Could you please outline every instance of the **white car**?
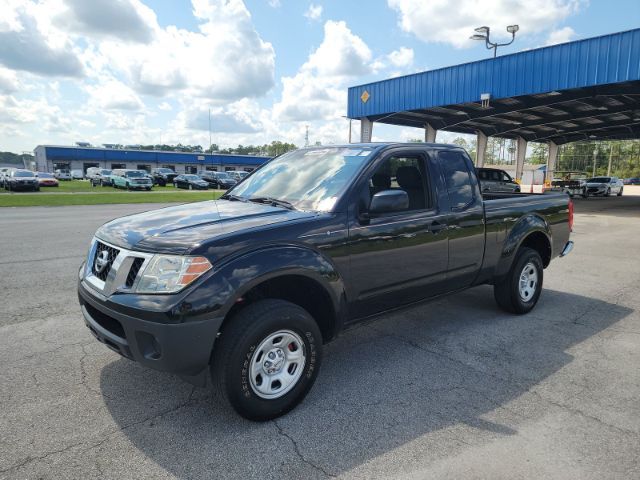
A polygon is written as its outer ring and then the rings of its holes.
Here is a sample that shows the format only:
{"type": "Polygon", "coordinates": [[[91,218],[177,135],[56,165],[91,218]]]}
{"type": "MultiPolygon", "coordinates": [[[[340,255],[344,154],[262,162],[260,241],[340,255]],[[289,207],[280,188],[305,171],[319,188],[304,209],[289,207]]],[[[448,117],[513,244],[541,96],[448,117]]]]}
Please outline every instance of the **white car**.
{"type": "Polygon", "coordinates": [[[81,180],[84,179],[84,174],[82,170],[71,170],[70,174],[72,179],[77,179],[81,180]]]}
{"type": "Polygon", "coordinates": [[[589,196],[594,196],[598,195],[605,196],[615,195],[620,196],[623,194],[623,182],[617,177],[602,176],[604,177],[594,177],[586,180],[586,194],[589,196]]]}
{"type": "Polygon", "coordinates": [[[65,169],[56,169],[54,172],[54,177],[59,180],[70,180],[72,179],[70,171],[65,169]]]}

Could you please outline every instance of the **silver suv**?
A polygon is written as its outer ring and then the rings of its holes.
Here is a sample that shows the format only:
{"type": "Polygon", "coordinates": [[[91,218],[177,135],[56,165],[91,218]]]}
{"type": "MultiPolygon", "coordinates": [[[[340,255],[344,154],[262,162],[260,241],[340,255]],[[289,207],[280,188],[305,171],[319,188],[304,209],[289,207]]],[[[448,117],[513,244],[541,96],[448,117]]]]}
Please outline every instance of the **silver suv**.
{"type": "Polygon", "coordinates": [[[477,168],[476,170],[482,192],[520,193],[520,185],[515,182],[505,171],[499,169],[489,168],[477,168]]]}

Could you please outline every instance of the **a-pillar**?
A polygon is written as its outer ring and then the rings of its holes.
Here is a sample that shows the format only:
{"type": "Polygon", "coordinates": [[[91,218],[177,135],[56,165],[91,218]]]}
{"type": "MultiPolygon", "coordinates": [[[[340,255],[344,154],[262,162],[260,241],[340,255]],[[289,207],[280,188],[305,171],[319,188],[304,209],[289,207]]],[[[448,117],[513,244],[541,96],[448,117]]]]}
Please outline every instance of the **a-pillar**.
{"type": "Polygon", "coordinates": [[[372,138],[372,134],[373,122],[366,117],[361,118],[361,143],[370,143],[372,138]]]}
{"type": "Polygon", "coordinates": [[[551,182],[553,178],[553,174],[555,170],[558,152],[558,145],[552,141],[548,141],[548,155],[546,172],[546,176],[545,181],[551,182]]]}
{"type": "Polygon", "coordinates": [[[486,152],[488,139],[487,135],[480,131],[477,131],[476,154],[476,167],[480,168],[484,166],[486,152]]]}
{"type": "Polygon", "coordinates": [[[427,123],[426,125],[425,123],[425,142],[430,143],[435,143],[436,140],[437,130],[427,123]]]}
{"type": "Polygon", "coordinates": [[[526,154],[527,145],[528,141],[521,137],[517,137],[516,150],[516,169],[515,176],[517,180],[522,180],[523,173],[526,154]]]}

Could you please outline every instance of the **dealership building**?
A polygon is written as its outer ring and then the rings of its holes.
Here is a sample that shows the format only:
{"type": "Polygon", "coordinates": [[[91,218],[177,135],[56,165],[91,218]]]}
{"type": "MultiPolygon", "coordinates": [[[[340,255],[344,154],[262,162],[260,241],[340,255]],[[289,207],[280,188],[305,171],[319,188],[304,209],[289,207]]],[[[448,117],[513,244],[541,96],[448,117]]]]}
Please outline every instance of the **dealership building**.
{"type": "Polygon", "coordinates": [[[97,167],[109,169],[123,168],[149,171],[153,168],[161,167],[170,168],[179,173],[199,173],[205,171],[226,171],[237,170],[252,171],[271,158],[267,157],[244,155],[173,152],[165,151],[69,146],[38,145],[34,150],[37,171],[52,172],[57,169],[81,170],[85,172],[89,167],[97,167]]]}

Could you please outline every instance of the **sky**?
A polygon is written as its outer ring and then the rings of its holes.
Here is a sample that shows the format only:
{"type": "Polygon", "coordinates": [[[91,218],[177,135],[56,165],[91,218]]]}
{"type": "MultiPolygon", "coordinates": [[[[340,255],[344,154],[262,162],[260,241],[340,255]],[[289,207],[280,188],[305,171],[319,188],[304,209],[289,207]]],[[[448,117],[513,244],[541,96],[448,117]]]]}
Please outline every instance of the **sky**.
{"type": "MultiPolygon", "coordinates": [[[[489,25],[496,38],[507,39],[506,25],[517,24],[521,27],[513,44],[498,51],[503,54],[635,28],[640,25],[640,1],[634,0],[239,0],[0,0],[0,151],[29,152],[40,144],[72,145],[76,142],[135,144],[209,144],[209,117],[211,121],[211,141],[224,148],[279,140],[304,145],[307,126],[310,143],[338,143],[347,142],[346,97],[349,86],[480,59],[492,54],[480,43],[468,39],[476,26],[489,25]]],[[[419,129],[374,125],[374,141],[404,141],[425,136],[419,129]]],[[[359,135],[359,121],[352,122],[354,139],[359,135]]]]}

